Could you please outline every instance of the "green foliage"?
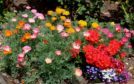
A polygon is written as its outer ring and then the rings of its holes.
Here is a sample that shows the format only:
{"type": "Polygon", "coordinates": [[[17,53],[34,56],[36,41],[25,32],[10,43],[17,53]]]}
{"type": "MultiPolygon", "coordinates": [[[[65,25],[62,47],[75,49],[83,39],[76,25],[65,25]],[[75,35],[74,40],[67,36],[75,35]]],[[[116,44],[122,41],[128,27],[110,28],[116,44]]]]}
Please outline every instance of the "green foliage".
{"type": "MultiPolygon", "coordinates": [[[[4,39],[2,43],[1,61],[0,62],[0,71],[8,73],[12,78],[17,79],[21,82],[23,79],[26,84],[36,84],[40,79],[43,83],[48,84],[62,84],[67,80],[72,81],[75,74],[76,65],[82,63],[82,60],[80,56],[79,57],[79,52],[82,51],[83,45],[89,44],[91,42],[86,41],[84,37],[89,36],[90,38],[90,33],[86,34],[86,36],[82,36],[88,31],[88,28],[94,28],[90,30],[94,30],[96,31],[100,34],[101,38],[98,39],[98,45],[103,44],[108,45],[111,39],[115,38],[116,39],[121,40],[124,36],[125,34],[122,29],[121,26],[115,27],[117,26],[113,23],[100,23],[94,19],[87,16],[86,17],[87,22],[83,20],[78,20],[80,21],[74,20],[72,21],[69,17],[70,11],[57,7],[55,11],[49,10],[46,16],[44,17],[42,13],[37,12],[35,9],[29,10],[27,8],[27,10],[23,12],[11,13],[7,12],[5,15],[5,20],[7,24],[3,26],[5,26],[2,32],[3,32],[4,39]],[[74,44],[76,40],[80,40],[82,42],[82,46],[80,46],[81,43],[74,46],[77,48],[81,47],[76,53],[76,51],[72,54],[75,54],[77,59],[74,62],[73,56],[70,52],[73,47],[73,42],[74,44]],[[104,34],[101,30],[101,26],[103,28],[107,28],[113,36],[108,38],[108,35],[104,34]],[[27,49],[23,50],[24,46],[27,46],[31,48],[30,50],[27,49]],[[55,54],[57,50],[61,51],[60,55],[55,54]],[[121,32],[120,29],[116,30],[116,28],[121,28],[121,32]],[[63,36],[62,33],[66,34],[66,36],[63,36]],[[25,52],[23,51],[28,51],[29,52],[25,52]],[[31,36],[35,35],[35,37],[31,36]]],[[[125,44],[125,48],[121,48],[120,52],[118,54],[121,52],[129,50],[127,49],[125,44]]],[[[80,10],[86,11],[87,8],[83,7],[84,8],[79,8],[78,12],[80,10]]],[[[76,1],[82,3],[82,1],[78,0],[76,1]]],[[[96,38],[94,35],[92,39],[96,38]]],[[[80,71],[82,70],[77,69],[80,71]]],[[[97,44],[94,45],[97,46],[97,44]]]]}
{"type": "MultiPolygon", "coordinates": [[[[122,3],[122,8],[125,15],[124,14],[125,20],[125,21],[128,25],[130,29],[133,29],[134,23],[134,12],[129,11],[129,7],[130,5],[133,6],[131,4],[127,3],[122,3]]],[[[134,9],[134,8],[133,7],[133,9],[134,9]]]]}
{"type": "MultiPolygon", "coordinates": [[[[6,57],[2,57],[2,61],[0,61],[0,70],[3,72],[5,72],[12,76],[14,79],[18,79],[20,81],[24,80],[26,84],[31,84],[31,83],[35,84],[37,81],[41,79],[44,82],[42,83],[51,84],[62,84],[63,81],[67,79],[72,80],[73,75],[74,77],[74,73],[75,65],[69,61],[72,59],[70,52],[70,44],[74,42],[74,40],[81,38],[79,37],[77,33],[75,34],[69,34],[71,35],[67,38],[62,38],[59,32],[55,31],[53,31],[44,25],[50,21],[55,28],[57,25],[58,24],[63,25],[64,21],[61,21],[59,17],[59,15],[55,16],[55,13],[54,16],[58,18],[59,19],[55,22],[51,21],[51,17],[49,16],[46,17],[46,20],[41,20],[36,18],[35,23],[30,23],[28,19],[36,16],[32,13],[28,11],[24,11],[26,12],[21,12],[17,14],[13,13],[7,13],[5,19],[7,22],[4,29],[3,28],[4,41],[2,42],[3,48],[5,45],[9,45],[11,47],[12,51],[12,53],[7,55],[3,54],[0,55],[4,56],[6,57]],[[31,33],[32,35],[34,27],[35,28],[38,28],[40,31],[37,38],[35,39],[29,39],[28,41],[24,42],[21,41],[21,38],[27,33],[31,33]],[[17,61],[18,57],[19,54],[23,52],[22,48],[25,46],[29,46],[33,49],[30,52],[26,53],[24,59],[26,59],[22,62],[17,61]],[[31,29],[28,31],[22,29],[24,25],[22,26],[23,23],[32,25],[31,26],[31,29]],[[58,57],[55,53],[55,51],[60,50],[62,54],[59,56],[58,57]],[[6,34],[6,30],[8,30],[12,32],[11,36],[9,37],[5,35],[10,33],[8,31],[6,34]],[[27,14],[29,18],[23,18],[22,16],[23,14],[27,14]],[[47,64],[46,59],[48,59],[52,61],[52,63],[48,63],[47,64]],[[14,33],[14,30],[18,31],[16,32],[18,33],[14,33]],[[16,19],[16,21],[12,20],[15,19],[16,19]]],[[[77,23],[75,22],[74,22],[75,24],[77,23]]]]}
{"type": "Polygon", "coordinates": [[[100,16],[100,12],[101,8],[103,5],[103,4],[102,0],[59,0],[57,1],[61,3],[60,4],[65,8],[70,10],[68,11],[70,11],[73,18],[75,19],[76,18],[80,18],[84,19],[87,18],[82,16],[88,16],[95,17],[95,18],[100,16]]]}

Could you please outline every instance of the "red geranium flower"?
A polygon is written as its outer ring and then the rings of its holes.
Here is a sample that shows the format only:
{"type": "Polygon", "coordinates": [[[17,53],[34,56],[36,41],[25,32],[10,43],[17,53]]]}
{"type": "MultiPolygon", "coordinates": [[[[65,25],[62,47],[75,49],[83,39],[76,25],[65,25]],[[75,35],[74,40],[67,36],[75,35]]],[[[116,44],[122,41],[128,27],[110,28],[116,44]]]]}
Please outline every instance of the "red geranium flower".
{"type": "Polygon", "coordinates": [[[109,55],[105,49],[104,50],[105,46],[103,45],[98,46],[100,47],[95,48],[91,45],[87,45],[83,47],[83,49],[85,53],[86,62],[89,64],[94,65],[99,68],[101,69],[105,69],[113,67],[112,66],[111,56],[109,56],[109,55]]]}
{"type": "Polygon", "coordinates": [[[99,40],[100,35],[99,34],[97,30],[88,30],[89,35],[84,37],[86,38],[85,39],[94,44],[95,42],[96,44],[99,40]]]}
{"type": "Polygon", "coordinates": [[[107,48],[107,50],[109,53],[109,54],[113,56],[114,55],[118,52],[121,46],[120,42],[114,39],[115,40],[111,40],[107,48]]]}

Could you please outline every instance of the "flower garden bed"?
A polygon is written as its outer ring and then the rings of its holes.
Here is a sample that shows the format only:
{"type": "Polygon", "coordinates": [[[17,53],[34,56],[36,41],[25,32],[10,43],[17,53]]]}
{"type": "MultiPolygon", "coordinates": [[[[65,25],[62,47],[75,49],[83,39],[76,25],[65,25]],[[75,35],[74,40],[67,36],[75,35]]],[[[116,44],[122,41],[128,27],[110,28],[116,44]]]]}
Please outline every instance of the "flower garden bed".
{"type": "Polygon", "coordinates": [[[2,30],[4,39],[1,45],[1,57],[0,68],[1,72],[7,73],[9,75],[14,79],[16,79],[22,84],[31,84],[31,83],[35,84],[39,81],[43,83],[50,84],[55,84],[72,83],[75,78],[81,78],[81,77],[90,82],[102,82],[109,83],[113,82],[126,83],[131,77],[126,68],[124,61],[125,57],[132,53],[132,47],[130,43],[129,44],[129,39],[134,35],[133,30],[128,30],[127,28],[123,28],[120,24],[115,24],[114,22],[100,23],[94,19],[90,19],[90,21],[78,20],[80,21],[72,21],[69,18],[69,11],[61,8],[57,7],[55,11],[50,10],[45,16],[37,11],[36,9],[32,9],[28,5],[25,12],[20,12],[12,16],[8,17],[8,21],[6,25],[2,30]]]}

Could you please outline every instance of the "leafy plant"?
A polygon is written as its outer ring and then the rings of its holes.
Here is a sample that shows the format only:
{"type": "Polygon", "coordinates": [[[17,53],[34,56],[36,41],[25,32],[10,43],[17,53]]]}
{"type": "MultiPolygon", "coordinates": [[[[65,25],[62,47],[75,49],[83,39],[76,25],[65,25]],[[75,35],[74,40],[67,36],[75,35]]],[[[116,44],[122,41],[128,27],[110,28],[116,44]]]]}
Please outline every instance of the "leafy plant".
{"type": "Polygon", "coordinates": [[[86,16],[95,17],[95,18],[100,16],[100,12],[101,8],[103,5],[103,1],[101,0],[71,0],[73,1],[67,0],[58,0],[58,2],[60,2],[62,6],[63,7],[67,9],[71,12],[72,19],[78,18],[83,19],[84,19],[86,18],[82,16],[86,16]]]}
{"type": "MultiPolygon", "coordinates": [[[[49,10],[45,16],[41,13],[40,13],[35,9],[31,9],[31,7],[27,6],[25,11],[23,12],[11,13],[13,14],[7,13],[5,19],[7,22],[2,32],[4,39],[1,46],[1,55],[0,68],[1,72],[5,72],[9,75],[15,79],[19,80],[19,83],[34,84],[38,83],[55,84],[62,84],[68,82],[72,83],[73,78],[77,77],[86,76],[85,73],[86,73],[85,68],[88,64],[99,69],[96,69],[103,72],[113,69],[118,76],[124,69],[124,65],[122,61],[126,55],[128,50],[130,54],[131,46],[128,41],[131,37],[129,30],[122,28],[119,24],[111,23],[100,23],[94,19],[90,18],[86,20],[92,20],[87,22],[83,20],[71,20],[69,16],[71,14],[68,10],[58,7],[54,10],[49,10]],[[116,66],[120,63],[121,66],[116,66]],[[122,54],[124,55],[119,55],[122,54]]],[[[95,71],[90,71],[93,73],[95,71]]],[[[122,79],[124,80],[128,78],[122,79]]]]}

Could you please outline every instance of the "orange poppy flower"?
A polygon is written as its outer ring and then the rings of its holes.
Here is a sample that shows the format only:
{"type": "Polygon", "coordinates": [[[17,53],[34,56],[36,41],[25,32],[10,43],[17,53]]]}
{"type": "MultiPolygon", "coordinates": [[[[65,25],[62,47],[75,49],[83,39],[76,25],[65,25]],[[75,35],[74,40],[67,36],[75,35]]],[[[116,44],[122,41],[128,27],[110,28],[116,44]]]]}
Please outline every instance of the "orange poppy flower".
{"type": "Polygon", "coordinates": [[[24,26],[25,22],[21,20],[22,21],[19,21],[17,26],[15,27],[18,29],[22,28],[24,26]]]}
{"type": "Polygon", "coordinates": [[[3,51],[4,55],[7,55],[12,53],[11,49],[10,51],[4,51],[6,50],[3,51]]]}
{"type": "Polygon", "coordinates": [[[10,47],[9,46],[5,46],[3,52],[4,55],[7,55],[12,53],[12,51],[10,47]]]}
{"type": "Polygon", "coordinates": [[[11,30],[5,30],[4,35],[5,33],[6,38],[7,37],[13,36],[11,35],[13,34],[11,30]]]}
{"type": "Polygon", "coordinates": [[[25,33],[23,37],[26,39],[30,39],[31,38],[31,34],[29,33],[25,33]]]}
{"type": "Polygon", "coordinates": [[[21,39],[21,42],[26,42],[27,41],[23,36],[21,39]]]}
{"type": "Polygon", "coordinates": [[[22,21],[20,21],[17,23],[21,26],[24,26],[25,22],[21,20],[22,21]]]}
{"type": "Polygon", "coordinates": [[[66,19],[64,23],[64,26],[68,28],[71,27],[71,20],[70,19],[66,19]]]}

